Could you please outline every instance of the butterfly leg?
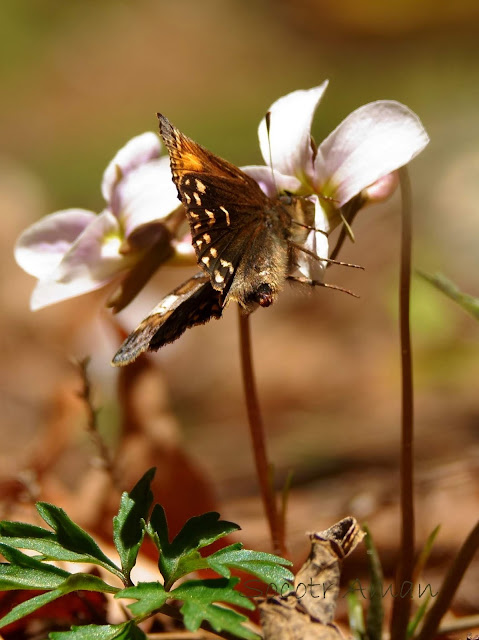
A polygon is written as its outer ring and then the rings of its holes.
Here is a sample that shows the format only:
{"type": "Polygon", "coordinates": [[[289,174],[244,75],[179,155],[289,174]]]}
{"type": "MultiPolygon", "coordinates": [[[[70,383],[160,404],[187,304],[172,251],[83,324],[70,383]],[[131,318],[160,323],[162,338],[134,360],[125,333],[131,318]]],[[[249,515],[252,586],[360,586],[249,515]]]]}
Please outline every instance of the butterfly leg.
{"type": "Polygon", "coordinates": [[[332,284],[328,284],[321,281],[311,279],[301,276],[288,276],[288,280],[313,287],[318,286],[343,292],[356,298],[359,298],[359,296],[353,292],[347,289],[332,284]]]}

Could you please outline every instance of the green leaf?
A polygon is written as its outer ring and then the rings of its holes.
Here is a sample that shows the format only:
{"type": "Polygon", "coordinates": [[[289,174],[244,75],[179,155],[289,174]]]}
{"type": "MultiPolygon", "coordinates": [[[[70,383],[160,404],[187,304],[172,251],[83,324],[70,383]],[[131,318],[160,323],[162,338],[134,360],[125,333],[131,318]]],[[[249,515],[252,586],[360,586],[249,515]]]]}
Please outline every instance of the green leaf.
{"type": "Polygon", "coordinates": [[[247,617],[232,610],[215,603],[226,603],[253,610],[255,605],[242,594],[234,590],[234,586],[239,582],[239,578],[187,581],[169,593],[170,597],[182,600],[184,604],[180,610],[183,615],[186,628],[191,631],[196,631],[204,621],[208,622],[216,632],[226,631],[246,640],[258,640],[259,636],[242,624],[247,621],[247,617]]]}
{"type": "Polygon", "coordinates": [[[276,585],[276,591],[282,592],[282,586],[286,583],[291,583],[294,579],[294,575],[285,567],[293,565],[291,562],[280,557],[267,553],[243,549],[241,543],[235,543],[216,552],[204,559],[208,562],[209,567],[225,577],[229,577],[230,573],[229,568],[236,568],[251,574],[257,577],[267,584],[276,585]]]}
{"type": "Polygon", "coordinates": [[[443,275],[439,273],[433,275],[417,270],[418,275],[430,283],[449,297],[462,307],[462,308],[476,319],[479,320],[479,299],[468,294],[461,292],[459,288],[451,281],[443,275]]]}
{"type": "Polygon", "coordinates": [[[101,550],[92,537],[79,526],[70,519],[63,509],[47,503],[40,502],[36,504],[37,510],[44,521],[51,526],[55,533],[55,539],[58,544],[65,549],[81,556],[83,561],[99,564],[116,575],[122,577],[121,571],[101,550]]]}
{"type": "Polygon", "coordinates": [[[4,563],[0,564],[0,590],[25,589],[37,589],[44,590],[55,589],[67,578],[71,575],[70,573],[51,565],[45,564],[36,558],[29,556],[14,548],[12,548],[4,544],[0,544],[0,553],[8,560],[10,564],[4,563]]]}
{"type": "Polygon", "coordinates": [[[425,600],[418,609],[412,619],[409,621],[407,629],[407,638],[413,637],[418,626],[424,617],[426,613],[431,597],[432,596],[428,595],[425,600]]]}
{"type": "Polygon", "coordinates": [[[347,598],[348,618],[350,630],[354,639],[355,640],[364,640],[367,638],[365,628],[363,610],[363,606],[356,591],[349,589],[347,593],[347,598]]]}
{"type": "Polygon", "coordinates": [[[382,591],[383,587],[383,574],[379,556],[375,547],[371,534],[367,525],[362,527],[366,534],[365,539],[370,576],[370,605],[367,613],[366,626],[366,634],[369,640],[381,640],[382,636],[382,629],[384,616],[382,591]]]}
{"type": "Polygon", "coordinates": [[[0,619],[0,629],[32,613],[38,609],[55,600],[63,594],[58,594],[56,590],[53,590],[34,597],[16,606],[6,615],[0,619]]]}
{"type": "Polygon", "coordinates": [[[421,551],[417,560],[415,564],[413,573],[414,579],[413,581],[416,583],[423,570],[430,555],[436,538],[440,530],[441,525],[437,525],[433,530],[428,537],[424,546],[421,551]]]}
{"type": "MultiPolygon", "coordinates": [[[[55,588],[48,592],[32,598],[14,607],[7,615],[0,619],[0,628],[12,623],[26,616],[47,604],[69,593],[76,591],[95,591],[111,593],[116,593],[118,589],[107,584],[99,578],[86,574],[75,574],[71,575],[67,574],[69,576],[64,580],[55,588]]],[[[45,565],[38,563],[44,568],[50,565],[45,565]]]]}
{"type": "Polygon", "coordinates": [[[136,625],[132,620],[118,625],[87,625],[78,627],[74,626],[70,631],[62,632],[53,632],[48,635],[51,640],[147,640],[147,636],[136,625]]]}
{"type": "Polygon", "coordinates": [[[46,560],[53,560],[77,562],[92,562],[91,555],[83,555],[67,549],[62,546],[57,540],[55,533],[41,527],[24,523],[4,521],[0,523],[0,542],[19,549],[29,549],[38,552],[46,560]]]}
{"type": "Polygon", "coordinates": [[[239,526],[231,522],[219,520],[219,513],[211,512],[189,519],[175,538],[169,543],[167,522],[164,510],[160,505],[155,505],[147,529],[148,533],[160,551],[159,569],[165,580],[165,587],[167,591],[175,581],[183,576],[205,566],[205,559],[201,557],[198,550],[211,544],[217,540],[240,528],[239,526]]]}
{"type": "Polygon", "coordinates": [[[155,474],[155,467],[146,472],[130,492],[126,492],[122,494],[119,512],[113,519],[113,539],[120,558],[122,567],[125,577],[129,580],[130,573],[136,561],[145,533],[145,524],[153,499],[153,494],[150,488],[152,480],[155,474]]]}
{"type": "Polygon", "coordinates": [[[118,592],[114,598],[129,598],[136,599],[138,602],[127,605],[135,617],[139,616],[144,617],[149,615],[161,608],[166,601],[170,597],[170,593],[165,591],[164,586],[158,582],[150,582],[146,583],[139,583],[135,586],[126,588],[118,592]]]}

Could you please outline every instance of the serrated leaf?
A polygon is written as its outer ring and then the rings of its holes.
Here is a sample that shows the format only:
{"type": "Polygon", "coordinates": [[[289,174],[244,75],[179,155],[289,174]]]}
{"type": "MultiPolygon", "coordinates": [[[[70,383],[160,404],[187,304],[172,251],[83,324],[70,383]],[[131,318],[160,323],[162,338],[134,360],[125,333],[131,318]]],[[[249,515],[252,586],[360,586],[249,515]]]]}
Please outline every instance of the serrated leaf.
{"type": "Polygon", "coordinates": [[[114,598],[129,598],[136,599],[137,602],[127,605],[135,617],[142,616],[147,616],[160,609],[170,596],[170,593],[166,592],[163,585],[158,582],[150,582],[146,583],[139,583],[135,586],[126,588],[118,592],[114,598]]]}
{"type": "Polygon", "coordinates": [[[211,544],[217,540],[240,528],[239,526],[231,522],[219,520],[219,514],[215,512],[209,512],[189,519],[171,543],[169,542],[166,516],[163,508],[159,505],[155,505],[147,529],[150,536],[157,546],[160,552],[159,568],[165,580],[165,587],[167,591],[179,578],[205,566],[204,561],[198,550],[211,544]]]}
{"type": "Polygon", "coordinates": [[[48,635],[51,640],[147,640],[147,637],[141,629],[139,629],[133,621],[118,625],[87,625],[79,627],[75,626],[69,631],[53,632],[48,635]]]}
{"type": "Polygon", "coordinates": [[[119,512],[113,519],[113,540],[120,557],[123,573],[128,580],[132,569],[135,563],[145,532],[145,524],[153,499],[153,494],[150,487],[155,473],[155,467],[146,472],[130,492],[126,492],[122,494],[119,512]]]}
{"type": "Polygon", "coordinates": [[[115,594],[121,589],[108,584],[100,578],[93,575],[82,573],[71,574],[58,588],[65,594],[75,591],[88,591],[101,592],[115,594]]]}
{"type": "Polygon", "coordinates": [[[203,621],[207,621],[216,632],[226,631],[246,640],[258,640],[259,636],[242,624],[248,620],[245,616],[231,609],[226,608],[216,603],[224,603],[236,605],[248,609],[255,609],[254,604],[239,592],[234,590],[234,586],[239,582],[239,578],[209,580],[187,581],[169,593],[170,597],[184,601],[180,610],[183,615],[185,627],[191,631],[196,631],[203,621]]]}
{"type": "MultiPolygon", "coordinates": [[[[30,614],[45,605],[65,595],[74,591],[94,591],[112,593],[116,593],[118,589],[107,584],[99,578],[86,574],[67,574],[68,577],[64,580],[55,588],[48,592],[32,598],[14,607],[7,615],[0,619],[0,628],[12,623],[30,614]]],[[[43,569],[50,565],[44,565],[39,563],[43,569]]],[[[36,587],[39,588],[50,588],[48,587],[36,587]]]]}
{"type": "Polygon", "coordinates": [[[27,549],[35,551],[41,555],[46,560],[52,560],[78,562],[92,562],[90,555],[83,555],[67,549],[61,545],[58,541],[55,533],[41,527],[25,523],[4,521],[0,523],[0,542],[19,549],[27,549]]]}
{"type": "Polygon", "coordinates": [[[235,543],[216,552],[204,559],[208,562],[211,569],[226,577],[230,576],[229,568],[239,569],[255,576],[267,584],[276,585],[276,591],[282,594],[282,588],[285,583],[291,583],[294,579],[294,575],[285,567],[293,565],[291,562],[280,557],[267,553],[243,549],[241,543],[235,543]]]}
{"type": "Polygon", "coordinates": [[[433,285],[462,307],[462,308],[476,319],[479,320],[479,299],[463,292],[451,281],[443,275],[439,273],[435,274],[428,274],[421,271],[417,271],[418,275],[433,285]]]}
{"type": "Polygon", "coordinates": [[[8,560],[9,564],[5,563],[0,564],[0,590],[25,589],[37,589],[44,590],[55,589],[67,578],[72,574],[54,566],[46,564],[35,558],[27,555],[16,549],[4,544],[0,544],[0,553],[8,560]]]}
{"type": "Polygon", "coordinates": [[[37,510],[44,521],[51,526],[56,535],[56,541],[64,548],[75,553],[83,556],[86,560],[82,560],[103,566],[105,568],[121,578],[121,573],[119,569],[101,550],[92,537],[79,526],[71,520],[64,510],[48,503],[40,502],[36,504],[37,510]]]}

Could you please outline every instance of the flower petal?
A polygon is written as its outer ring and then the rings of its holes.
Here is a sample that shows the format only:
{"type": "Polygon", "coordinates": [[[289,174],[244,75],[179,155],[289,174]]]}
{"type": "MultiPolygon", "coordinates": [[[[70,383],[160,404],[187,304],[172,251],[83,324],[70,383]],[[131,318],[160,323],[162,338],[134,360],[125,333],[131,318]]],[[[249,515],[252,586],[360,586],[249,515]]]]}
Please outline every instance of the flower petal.
{"type": "Polygon", "coordinates": [[[362,197],[366,200],[366,204],[382,202],[390,197],[398,187],[400,181],[398,169],[380,178],[363,190],[362,197]]]}
{"type": "Polygon", "coordinates": [[[118,211],[114,196],[114,189],[118,182],[133,170],[153,159],[160,157],[162,147],[159,137],[152,132],[146,132],[133,138],[123,147],[119,150],[104,172],[101,189],[106,202],[110,204],[111,208],[114,213],[118,211]]]}
{"type": "Polygon", "coordinates": [[[103,285],[99,283],[95,287],[91,286],[87,288],[84,286],[84,282],[77,280],[67,283],[60,283],[49,278],[38,281],[30,299],[30,310],[35,311],[53,304],[60,302],[100,289],[103,285]]]}
{"type": "Polygon", "coordinates": [[[87,293],[100,288],[114,280],[123,274],[124,270],[131,266],[138,256],[124,256],[118,252],[121,245],[118,221],[110,211],[106,210],[96,218],[83,232],[65,255],[55,271],[39,282],[33,293],[30,304],[32,311],[53,303],[87,293]]]}
{"type": "Polygon", "coordinates": [[[282,174],[268,166],[261,166],[251,165],[240,168],[257,182],[264,193],[269,197],[274,198],[279,193],[286,191],[292,193],[296,193],[301,187],[300,181],[295,177],[282,174]]]}
{"type": "Polygon", "coordinates": [[[278,171],[286,175],[295,176],[302,180],[304,176],[313,177],[313,151],[311,145],[311,126],[314,113],[328,85],[328,81],[324,81],[322,85],[308,90],[298,90],[284,96],[272,104],[269,110],[270,116],[269,137],[265,117],[260,123],[258,132],[261,151],[266,164],[271,165],[278,171]]]}
{"type": "MultiPolygon", "coordinates": [[[[303,246],[320,258],[328,258],[329,246],[328,238],[326,234],[329,229],[328,219],[323,209],[321,201],[318,196],[314,195],[309,198],[314,201],[315,207],[315,215],[314,224],[315,228],[322,231],[310,231],[303,246]]],[[[300,273],[310,279],[322,281],[327,264],[327,262],[317,260],[304,252],[298,251],[296,255],[296,261],[297,267],[300,273]]]]}
{"type": "Polygon", "coordinates": [[[375,181],[408,163],[427,145],[429,138],[419,118],[403,104],[393,101],[377,101],[363,106],[352,113],[320,144],[315,162],[315,178],[318,190],[326,195],[334,197],[337,201],[336,206],[340,207],[375,181]]]}
{"type": "Polygon", "coordinates": [[[141,166],[124,177],[116,190],[120,218],[127,238],[136,229],[142,225],[163,219],[180,206],[177,190],[172,180],[169,158],[165,156],[141,166]]]}
{"type": "Polygon", "coordinates": [[[44,278],[56,268],[66,253],[78,237],[96,217],[95,213],[81,209],[69,209],[51,214],[46,216],[23,231],[16,243],[14,251],[15,260],[26,272],[38,278],[44,278]]]}

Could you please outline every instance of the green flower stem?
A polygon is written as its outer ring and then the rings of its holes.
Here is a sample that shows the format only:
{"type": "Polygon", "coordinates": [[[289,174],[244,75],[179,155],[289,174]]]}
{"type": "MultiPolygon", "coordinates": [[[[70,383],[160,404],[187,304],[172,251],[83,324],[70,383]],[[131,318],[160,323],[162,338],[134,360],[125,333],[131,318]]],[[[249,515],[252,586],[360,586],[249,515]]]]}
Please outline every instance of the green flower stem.
{"type": "MultiPolygon", "coordinates": [[[[427,614],[421,631],[417,637],[417,640],[431,640],[436,636],[439,628],[439,632],[446,633],[446,624],[443,629],[439,626],[442,618],[449,608],[456,591],[463,576],[468,567],[479,548],[479,520],[464,542],[447,573],[438,595],[433,605],[427,614]]],[[[470,628],[479,624],[479,616],[471,616],[469,620],[465,618],[466,627],[454,627],[458,629],[470,628]]],[[[462,619],[459,619],[447,626],[460,624],[462,619]]]]}
{"type": "MultiPolygon", "coordinates": [[[[412,212],[411,189],[407,169],[404,167],[399,170],[402,202],[402,212],[399,302],[402,387],[402,431],[400,465],[401,539],[398,568],[396,578],[396,593],[402,593],[401,587],[412,582],[414,569],[415,526],[414,521],[413,466],[413,387],[410,324],[409,320],[410,308],[411,260],[412,246],[412,212]]],[[[405,640],[411,609],[411,597],[399,597],[394,599],[391,623],[391,640],[405,640]]]]}
{"type": "Polygon", "coordinates": [[[260,411],[254,376],[251,349],[249,315],[244,315],[239,308],[239,324],[242,373],[249,425],[253,448],[256,469],[264,508],[268,522],[274,554],[284,557],[286,552],[285,547],[283,519],[279,517],[276,498],[270,477],[270,466],[267,456],[263,424],[260,411]]]}

